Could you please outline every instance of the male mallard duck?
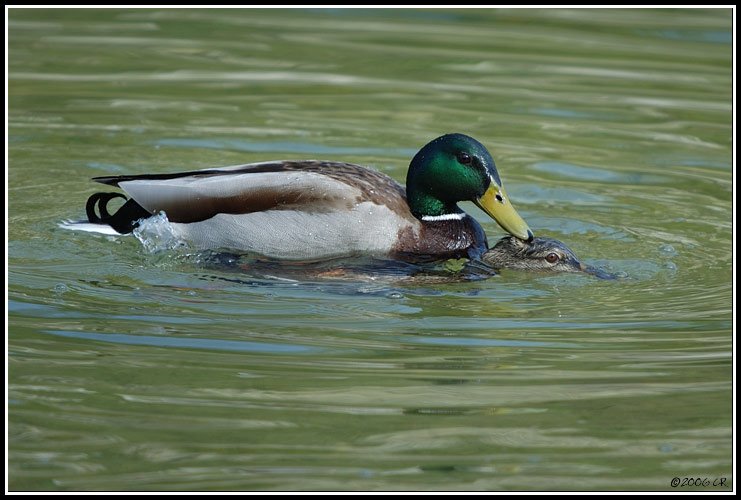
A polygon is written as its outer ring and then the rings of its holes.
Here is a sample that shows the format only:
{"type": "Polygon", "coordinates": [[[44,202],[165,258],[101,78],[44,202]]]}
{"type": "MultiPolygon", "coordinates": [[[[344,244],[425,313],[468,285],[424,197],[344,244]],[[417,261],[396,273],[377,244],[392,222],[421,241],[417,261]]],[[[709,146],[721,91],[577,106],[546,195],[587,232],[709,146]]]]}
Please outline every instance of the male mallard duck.
{"type": "MultiPolygon", "coordinates": [[[[562,242],[556,239],[541,237],[537,237],[526,243],[510,236],[505,236],[493,247],[485,252],[481,257],[481,261],[495,270],[512,269],[535,271],[562,272],[584,272],[602,279],[615,279],[616,275],[596,267],[585,264],[579,261],[574,252],[562,242]]],[[[468,265],[477,270],[476,262],[468,265]]]]}
{"type": "Polygon", "coordinates": [[[95,181],[120,188],[131,197],[114,215],[109,214],[105,206],[112,198],[125,196],[119,193],[96,193],[87,200],[87,213],[90,223],[108,225],[120,233],[132,232],[141,219],[164,211],[176,235],[197,249],[224,249],[257,254],[276,259],[315,260],[354,255],[373,255],[412,260],[422,258],[442,259],[480,256],[487,248],[486,236],[479,223],[457,206],[459,201],[472,200],[512,235],[523,240],[532,240],[533,234],[511,204],[490,154],[481,143],[463,134],[448,134],[431,141],[415,155],[408,170],[406,190],[388,176],[358,165],[325,161],[276,161],[177,173],[95,177],[95,181]]]}

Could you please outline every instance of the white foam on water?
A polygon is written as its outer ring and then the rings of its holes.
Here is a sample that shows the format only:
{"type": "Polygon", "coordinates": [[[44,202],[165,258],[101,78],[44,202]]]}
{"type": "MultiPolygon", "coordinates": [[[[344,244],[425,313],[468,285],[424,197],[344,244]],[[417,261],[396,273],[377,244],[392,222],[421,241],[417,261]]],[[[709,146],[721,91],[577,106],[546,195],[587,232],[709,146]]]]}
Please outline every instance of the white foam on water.
{"type": "Polygon", "coordinates": [[[87,232],[97,234],[112,236],[120,236],[123,235],[108,225],[102,224],[91,223],[87,221],[79,221],[65,220],[58,224],[58,226],[63,229],[87,232]]]}

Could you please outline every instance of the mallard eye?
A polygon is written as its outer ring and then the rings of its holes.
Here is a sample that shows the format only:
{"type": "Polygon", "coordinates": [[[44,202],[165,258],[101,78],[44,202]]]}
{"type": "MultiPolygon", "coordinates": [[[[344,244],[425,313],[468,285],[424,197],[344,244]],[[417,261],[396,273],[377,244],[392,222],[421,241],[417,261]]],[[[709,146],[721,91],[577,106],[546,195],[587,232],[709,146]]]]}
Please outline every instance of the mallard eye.
{"type": "Polygon", "coordinates": [[[553,264],[554,264],[560,260],[559,254],[552,252],[548,254],[547,254],[545,258],[548,263],[553,264]]]}
{"type": "Polygon", "coordinates": [[[459,152],[456,156],[459,163],[466,165],[470,165],[472,160],[471,157],[468,153],[464,152],[459,152]]]}

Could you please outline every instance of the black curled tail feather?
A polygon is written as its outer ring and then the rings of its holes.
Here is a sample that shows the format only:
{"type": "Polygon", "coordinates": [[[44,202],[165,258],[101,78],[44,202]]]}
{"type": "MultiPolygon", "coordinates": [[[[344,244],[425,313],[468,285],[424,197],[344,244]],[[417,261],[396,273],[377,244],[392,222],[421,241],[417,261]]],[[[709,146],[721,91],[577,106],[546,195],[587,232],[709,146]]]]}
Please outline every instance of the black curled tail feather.
{"type": "Polygon", "coordinates": [[[122,193],[96,193],[89,197],[86,204],[86,211],[89,222],[94,223],[106,224],[110,226],[118,232],[123,234],[132,232],[138,225],[139,220],[153,215],[132,199],[127,199],[122,193]],[[114,198],[122,198],[127,200],[112,216],[107,209],[107,203],[114,198]]]}
{"type": "Polygon", "coordinates": [[[106,208],[107,203],[112,199],[117,197],[126,198],[122,193],[96,193],[88,198],[86,205],[86,211],[89,223],[107,223],[107,219],[110,219],[111,217],[106,208]],[[95,210],[96,204],[100,213],[100,216],[97,215],[95,210]]]}

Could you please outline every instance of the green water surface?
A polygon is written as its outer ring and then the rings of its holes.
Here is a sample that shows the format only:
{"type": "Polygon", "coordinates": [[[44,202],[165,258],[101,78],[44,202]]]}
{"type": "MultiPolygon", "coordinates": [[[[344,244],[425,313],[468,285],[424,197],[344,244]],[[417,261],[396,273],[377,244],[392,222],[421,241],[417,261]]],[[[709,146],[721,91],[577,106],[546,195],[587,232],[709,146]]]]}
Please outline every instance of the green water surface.
{"type": "MultiPolygon", "coordinates": [[[[8,19],[8,445],[9,490],[607,490],[732,491],[732,10],[552,10],[362,10],[10,9],[8,19]],[[588,276],[506,273],[482,282],[430,283],[390,279],[329,280],[258,276],[208,266],[187,252],[149,252],[137,239],[96,236],[59,228],[63,220],[84,218],[84,200],[97,189],[90,176],[166,172],[275,159],[321,158],[367,164],[403,182],[410,158],[424,143],[448,131],[470,134],[489,147],[515,206],[536,234],[560,238],[586,261],[622,274],[620,281],[600,281],[588,276]],[[709,486],[671,486],[672,478],[708,478],[709,486]]],[[[496,242],[503,231],[471,204],[464,204],[496,242]]]]}

